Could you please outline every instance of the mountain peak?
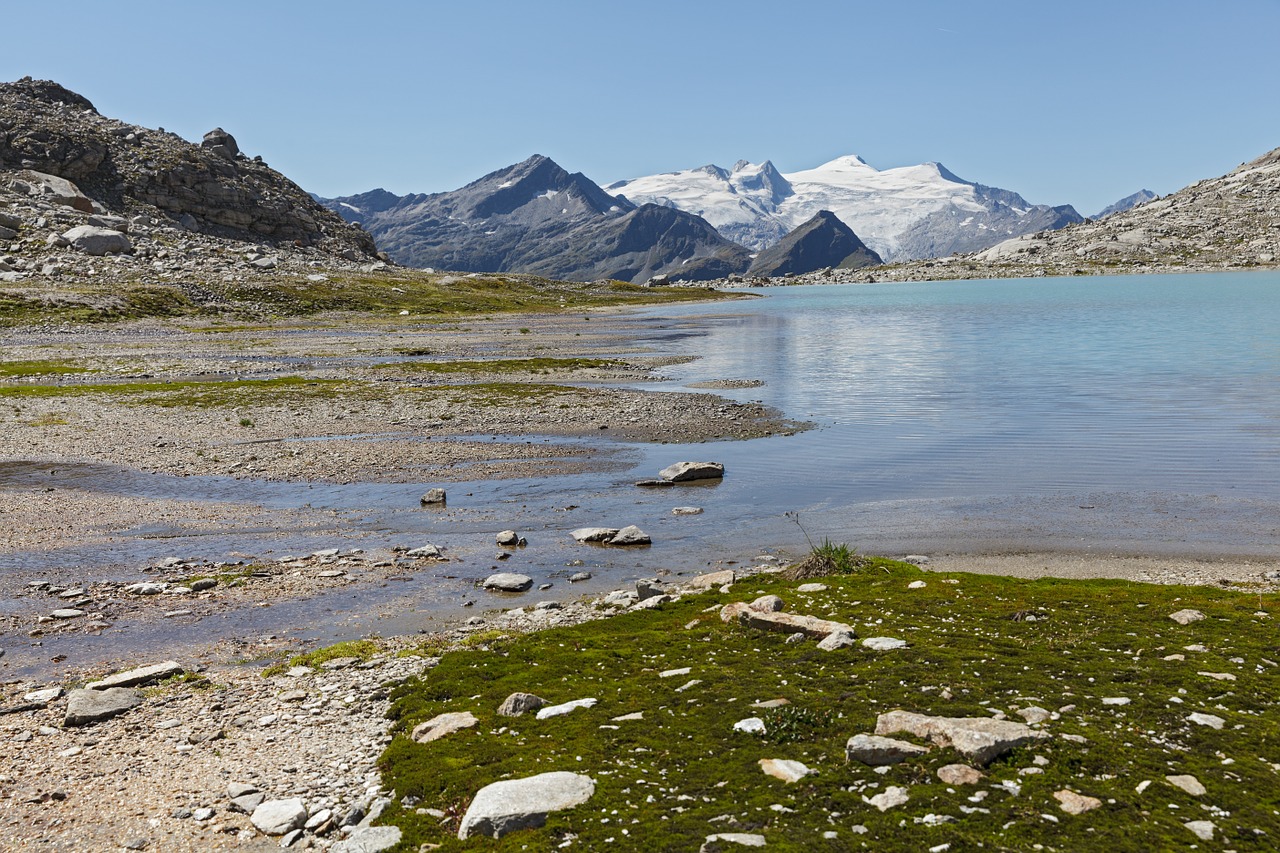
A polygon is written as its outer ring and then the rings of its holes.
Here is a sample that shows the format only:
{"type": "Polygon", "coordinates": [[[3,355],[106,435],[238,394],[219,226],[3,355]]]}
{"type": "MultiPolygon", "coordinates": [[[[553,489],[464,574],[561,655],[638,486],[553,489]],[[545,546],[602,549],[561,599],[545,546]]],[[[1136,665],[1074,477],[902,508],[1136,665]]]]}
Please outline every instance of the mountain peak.
{"type": "Polygon", "coordinates": [[[838,170],[869,169],[874,170],[861,156],[854,154],[849,154],[838,157],[818,167],[819,170],[838,170]]]}

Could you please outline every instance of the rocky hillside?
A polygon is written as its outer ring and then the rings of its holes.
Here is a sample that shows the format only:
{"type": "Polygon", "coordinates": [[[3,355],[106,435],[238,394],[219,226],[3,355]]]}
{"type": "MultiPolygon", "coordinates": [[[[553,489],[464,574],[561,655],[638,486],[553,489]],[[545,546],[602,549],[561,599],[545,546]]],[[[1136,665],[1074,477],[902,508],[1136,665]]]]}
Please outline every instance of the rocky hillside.
{"type": "Polygon", "coordinates": [[[26,79],[0,85],[0,250],[0,282],[49,284],[102,276],[109,270],[116,279],[159,282],[199,271],[204,282],[259,276],[276,267],[365,266],[379,262],[372,238],[311,199],[302,189],[257,158],[242,153],[232,135],[218,128],[197,145],[172,134],[101,116],[89,100],[52,82],[26,79]]]}
{"type": "Polygon", "coordinates": [[[1175,193],[1099,220],[1082,222],[1056,231],[1043,231],[1011,239],[974,254],[889,265],[869,270],[822,270],[787,283],[822,283],[929,280],[1242,270],[1280,267],[1280,148],[1242,165],[1225,176],[1202,180],[1175,193]]]}
{"type": "Polygon", "coordinates": [[[523,162],[504,168],[452,192],[398,197],[381,189],[351,197],[320,200],[330,209],[367,229],[393,260],[409,266],[480,272],[519,272],[575,281],[609,278],[641,282],[659,274],[692,281],[715,278],[744,270],[750,261],[746,250],[722,237],[702,219],[688,213],[654,205],[637,205],[610,195],[580,173],[569,173],[547,157],[536,155],[523,162]]]}
{"type": "Polygon", "coordinates": [[[823,210],[788,234],[776,244],[757,255],[747,275],[757,276],[798,275],[825,268],[858,269],[882,264],[881,258],[864,244],[852,230],[831,212],[823,210]]]}

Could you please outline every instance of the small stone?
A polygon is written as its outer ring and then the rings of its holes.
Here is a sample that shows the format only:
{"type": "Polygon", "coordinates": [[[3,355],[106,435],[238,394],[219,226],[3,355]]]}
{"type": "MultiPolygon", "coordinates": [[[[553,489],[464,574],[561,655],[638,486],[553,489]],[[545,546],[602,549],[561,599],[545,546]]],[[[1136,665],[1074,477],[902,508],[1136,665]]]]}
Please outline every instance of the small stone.
{"type": "Polygon", "coordinates": [[[816,645],[820,650],[827,651],[835,651],[841,649],[853,647],[857,644],[856,638],[850,633],[839,631],[834,631],[816,645]]]}
{"type": "Polygon", "coordinates": [[[783,707],[791,704],[789,700],[785,698],[774,698],[776,699],[765,700],[752,703],[751,707],[755,708],[768,709],[783,707]]]}
{"type": "Polygon", "coordinates": [[[620,531],[614,528],[590,527],[576,529],[570,532],[571,537],[580,543],[602,542],[606,542],[617,536],[620,531]]]}
{"type": "Polygon", "coordinates": [[[667,678],[690,674],[691,670],[691,667],[683,667],[659,672],[659,678],[667,678]]]}
{"type": "Polygon", "coordinates": [[[829,588],[825,584],[817,583],[805,583],[797,587],[797,592],[804,593],[816,593],[825,591],[829,588]]]}
{"type": "Polygon", "coordinates": [[[1212,822],[1207,820],[1185,822],[1184,827],[1191,831],[1198,838],[1203,841],[1212,841],[1217,826],[1212,822]]]}
{"type": "Polygon", "coordinates": [[[1018,710],[1017,714],[1023,718],[1028,724],[1033,725],[1047,721],[1052,717],[1051,712],[1046,709],[1036,706],[1031,706],[1018,710]]]}
{"type": "Polygon", "coordinates": [[[345,839],[340,841],[330,849],[331,853],[379,853],[391,849],[400,844],[402,837],[402,832],[398,826],[378,826],[376,827],[360,827],[356,829],[345,839]]]}
{"type": "Polygon", "coordinates": [[[713,462],[678,462],[663,469],[658,474],[663,480],[674,483],[685,482],[707,479],[720,479],[724,477],[725,469],[722,464],[713,462]]]}
{"type": "Polygon", "coordinates": [[[959,764],[951,764],[939,768],[936,775],[943,783],[951,785],[976,785],[984,778],[984,774],[969,765],[959,764]]]}
{"type": "Polygon", "coordinates": [[[621,529],[617,534],[608,540],[608,544],[612,546],[623,547],[642,546],[651,544],[651,537],[636,526],[632,525],[621,529]]]}
{"type": "Polygon", "coordinates": [[[1193,796],[1202,796],[1208,791],[1197,778],[1191,775],[1170,775],[1165,778],[1170,784],[1193,796]]]}
{"type": "Polygon", "coordinates": [[[497,545],[505,547],[515,547],[521,544],[522,540],[518,533],[513,530],[505,530],[496,535],[495,540],[497,545]]]}
{"type": "Polygon", "coordinates": [[[785,609],[785,605],[782,599],[776,595],[766,595],[758,598],[748,605],[750,609],[759,612],[780,612],[785,609]]]}
{"type": "Polygon", "coordinates": [[[442,559],[443,555],[440,549],[433,544],[427,543],[427,544],[417,547],[405,552],[405,556],[412,558],[421,558],[442,559]]]}
{"type": "Polygon", "coordinates": [[[676,507],[672,509],[672,515],[679,516],[686,516],[699,515],[704,512],[703,507],[683,506],[681,507],[676,507]]]}
{"type": "Polygon", "coordinates": [[[765,774],[789,783],[797,781],[813,772],[810,768],[798,761],[786,759],[760,759],[758,763],[765,774]]]}
{"type": "MultiPolygon", "coordinates": [[[[280,848],[289,848],[304,836],[304,830],[300,828],[291,831],[282,836],[280,840],[280,848]]],[[[319,277],[323,280],[324,276],[319,277]]]]}
{"type": "Polygon", "coordinates": [[[706,836],[704,842],[699,849],[699,853],[727,853],[737,847],[766,847],[766,839],[763,835],[748,833],[720,833],[706,836]]]}
{"type": "Polygon", "coordinates": [[[543,707],[536,713],[536,719],[541,720],[563,715],[570,713],[579,708],[589,708],[597,704],[598,700],[594,698],[585,698],[556,705],[543,707]]]}
{"type": "Polygon", "coordinates": [[[255,809],[251,815],[250,820],[257,829],[267,835],[279,836],[302,827],[308,816],[307,809],[300,798],[265,801],[255,809]]]}
{"type": "Polygon", "coordinates": [[[907,586],[908,589],[919,589],[927,587],[927,583],[921,580],[910,582],[907,586]]]}
{"type": "Polygon", "coordinates": [[[1058,800],[1062,811],[1072,815],[1078,815],[1101,806],[1103,802],[1097,798],[1081,795],[1070,790],[1064,789],[1053,793],[1054,798],[1058,800]]]}
{"type": "Polygon", "coordinates": [[[546,704],[544,699],[533,694],[522,692],[516,692],[508,696],[499,707],[497,712],[500,716],[517,717],[528,711],[538,710],[546,704]]]}
{"type": "Polygon", "coordinates": [[[85,615],[85,611],[73,608],[63,608],[52,611],[50,615],[56,619],[71,619],[80,617],[85,615]]]}
{"type": "Polygon", "coordinates": [[[1181,625],[1187,625],[1206,618],[1205,614],[1200,611],[1192,609],[1183,609],[1169,615],[1169,618],[1181,625]]]}
{"type": "Polygon", "coordinates": [[[888,651],[906,648],[908,644],[903,639],[888,637],[870,637],[862,640],[860,645],[874,651],[888,651]]]}
{"type": "Polygon", "coordinates": [[[1225,720],[1219,716],[1197,712],[1193,712],[1187,716],[1188,721],[1220,730],[1225,726],[1225,720]]]}
{"type": "Polygon", "coordinates": [[[479,720],[469,712],[449,712],[437,716],[416,726],[412,731],[411,739],[419,743],[428,743],[439,739],[455,732],[478,725],[479,720]]]}
{"type": "Polygon", "coordinates": [[[576,583],[590,580],[592,577],[591,573],[587,572],[576,572],[567,579],[571,583],[576,583]]]}
{"type": "Polygon", "coordinates": [[[905,804],[910,798],[905,787],[895,786],[890,786],[883,792],[870,798],[862,797],[863,801],[883,812],[891,808],[905,804]]]}
{"type": "Polygon", "coordinates": [[[685,583],[690,589],[699,590],[717,588],[734,583],[736,579],[736,573],[730,569],[697,576],[685,583]]]}
{"type": "Polygon", "coordinates": [[[142,686],[155,683],[184,673],[185,669],[175,661],[170,661],[120,672],[85,685],[90,689],[100,690],[116,687],[129,687],[142,686]]]}
{"type": "Polygon", "coordinates": [[[525,592],[533,586],[533,579],[525,575],[512,573],[500,573],[489,576],[483,583],[484,588],[508,592],[525,592]]]}
{"type": "Polygon", "coordinates": [[[751,717],[736,722],[733,726],[733,730],[738,732],[750,734],[766,734],[766,725],[762,719],[755,717],[751,717]]]}
{"type": "Polygon", "coordinates": [[[51,702],[59,698],[63,695],[63,688],[58,686],[34,691],[24,694],[23,698],[24,702],[46,705],[51,702]]]}
{"type": "Polygon", "coordinates": [[[420,502],[423,505],[445,505],[447,501],[446,491],[441,488],[432,488],[421,497],[420,502]]]}
{"type": "Polygon", "coordinates": [[[212,808],[204,807],[202,808],[198,808],[192,811],[191,814],[192,819],[198,822],[203,822],[211,819],[216,815],[216,810],[212,808]]]}
{"type": "Polygon", "coordinates": [[[228,798],[235,799],[246,795],[258,793],[260,789],[256,786],[248,783],[233,782],[228,784],[227,789],[228,798]]]}
{"type": "Polygon", "coordinates": [[[1127,697],[1104,697],[1101,701],[1104,706],[1122,706],[1130,704],[1131,699],[1127,697]]]}
{"type": "Polygon", "coordinates": [[[150,841],[144,837],[133,837],[121,841],[120,844],[124,849],[133,850],[145,850],[150,841]]]}

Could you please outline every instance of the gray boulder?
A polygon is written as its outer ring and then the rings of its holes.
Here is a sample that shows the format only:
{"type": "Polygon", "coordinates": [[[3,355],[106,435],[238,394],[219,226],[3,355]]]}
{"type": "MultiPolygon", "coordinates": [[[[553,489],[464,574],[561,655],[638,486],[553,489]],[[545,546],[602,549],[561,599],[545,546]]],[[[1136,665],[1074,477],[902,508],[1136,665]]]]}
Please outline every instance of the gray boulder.
{"type": "Polygon", "coordinates": [[[476,726],[479,721],[472,713],[465,712],[446,712],[416,726],[412,732],[411,739],[419,743],[428,743],[439,739],[455,732],[476,726]]]}
{"type": "Polygon", "coordinates": [[[726,470],[722,464],[713,462],[679,462],[662,469],[658,474],[663,480],[675,483],[706,479],[722,479],[726,470]]]}
{"type": "Polygon", "coordinates": [[[533,694],[522,692],[516,692],[507,697],[498,709],[497,713],[501,716],[516,717],[528,711],[541,709],[546,703],[544,699],[533,694]]]}
{"type": "Polygon", "coordinates": [[[620,530],[615,528],[589,527],[572,530],[570,534],[578,543],[597,542],[606,542],[612,539],[619,534],[620,530]]]}
{"type": "Polygon", "coordinates": [[[253,811],[250,820],[257,829],[265,834],[279,836],[300,828],[304,825],[308,816],[308,811],[301,799],[291,798],[292,799],[265,801],[253,811]]]}
{"type": "Polygon", "coordinates": [[[651,544],[651,538],[636,526],[630,525],[618,531],[618,533],[607,541],[609,545],[622,547],[646,545],[651,544]]]}
{"type": "Polygon", "coordinates": [[[525,575],[512,573],[499,573],[489,576],[483,583],[484,588],[488,589],[511,592],[523,592],[533,587],[533,579],[525,575]]]}
{"type": "Polygon", "coordinates": [[[595,792],[595,781],[588,776],[562,771],[555,771],[520,779],[496,782],[484,787],[475,795],[462,820],[458,833],[459,840],[478,834],[498,838],[518,829],[539,827],[544,825],[548,813],[568,809],[586,802],[595,792]]]}
{"type": "Polygon", "coordinates": [[[898,710],[878,715],[875,731],[876,735],[888,735],[902,732],[926,739],[941,747],[953,747],[967,758],[981,765],[985,765],[1002,755],[1018,747],[1049,737],[1047,733],[1032,729],[1024,724],[988,718],[954,718],[938,717],[898,710]]]}
{"type": "Polygon", "coordinates": [[[422,505],[442,505],[446,504],[447,495],[445,490],[441,488],[432,488],[423,495],[420,500],[422,505]]]}
{"type": "Polygon", "coordinates": [[[64,726],[78,726],[111,718],[127,711],[141,704],[143,700],[142,694],[134,689],[118,687],[103,690],[83,689],[69,691],[64,726]]]}
{"type": "Polygon", "coordinates": [[[233,136],[218,126],[203,136],[201,146],[206,149],[227,159],[234,159],[240,152],[237,142],[233,136]]]}
{"type": "Polygon", "coordinates": [[[74,249],[90,256],[101,256],[111,254],[131,253],[133,249],[132,243],[126,235],[114,230],[88,225],[83,225],[72,228],[61,235],[74,249]]]}

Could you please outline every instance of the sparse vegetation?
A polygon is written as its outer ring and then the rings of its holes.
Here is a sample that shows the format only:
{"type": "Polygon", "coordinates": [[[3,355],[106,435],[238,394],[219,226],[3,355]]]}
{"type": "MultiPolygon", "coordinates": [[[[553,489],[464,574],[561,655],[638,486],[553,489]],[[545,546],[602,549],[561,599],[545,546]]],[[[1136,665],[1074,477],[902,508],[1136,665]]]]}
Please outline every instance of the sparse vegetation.
{"type": "Polygon", "coordinates": [[[1185,850],[1198,841],[1183,823],[1211,819],[1230,849],[1268,851],[1280,831],[1277,629],[1271,620],[1280,596],[1200,587],[1155,586],[1121,581],[1036,580],[922,571],[906,564],[866,557],[872,572],[827,577],[825,593],[800,594],[794,581],[767,575],[739,581],[728,595],[713,591],[652,610],[510,639],[496,650],[450,652],[437,667],[393,692],[394,739],[381,758],[385,788],[422,801],[393,805],[383,819],[403,827],[403,851],[436,844],[444,851],[472,848],[455,837],[459,819],[477,790],[490,782],[561,769],[594,778],[597,791],[586,805],[550,815],[545,826],[483,841],[493,851],[557,849],[694,851],[711,832],[754,832],[766,836],[769,850],[919,851],[949,844],[951,850],[1185,850]],[[1049,709],[1051,739],[996,759],[975,786],[948,785],[937,778],[938,768],[963,760],[954,750],[938,747],[879,773],[843,756],[847,738],[874,730],[877,715],[896,708],[945,716],[1017,715],[1034,705],[1049,709]],[[907,639],[908,648],[879,653],[860,646],[836,652],[718,620],[715,607],[765,594],[781,595],[790,610],[845,621],[863,636],[886,635],[907,639]],[[502,699],[516,691],[532,692],[553,703],[594,696],[598,705],[549,720],[497,717],[502,699]],[[424,746],[407,738],[414,725],[448,710],[479,716],[481,725],[424,746]],[[815,772],[790,785],[766,776],[757,764],[763,758],[792,758],[815,772]],[[1102,802],[1083,816],[1066,814],[1052,794],[1064,788],[1102,802]],[[908,802],[881,813],[865,800],[893,785],[907,788],[908,802]],[[773,727],[766,738],[733,731],[734,721],[756,715],[773,727]],[[1164,781],[1172,774],[1193,775],[1208,791],[1195,797],[1164,781]],[[1209,617],[1184,627],[1167,616],[1186,607],[1209,617]],[[1225,718],[1221,730],[1188,721],[1193,711],[1225,718]],[[752,704],[779,696],[791,700],[790,710],[766,711],[752,704]],[[687,666],[688,676],[661,679],[659,672],[687,666]],[[640,711],[642,720],[613,720],[640,711]],[[444,820],[418,810],[441,809],[444,820]]]}

